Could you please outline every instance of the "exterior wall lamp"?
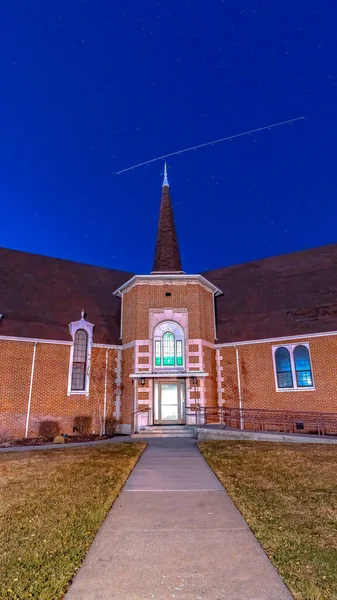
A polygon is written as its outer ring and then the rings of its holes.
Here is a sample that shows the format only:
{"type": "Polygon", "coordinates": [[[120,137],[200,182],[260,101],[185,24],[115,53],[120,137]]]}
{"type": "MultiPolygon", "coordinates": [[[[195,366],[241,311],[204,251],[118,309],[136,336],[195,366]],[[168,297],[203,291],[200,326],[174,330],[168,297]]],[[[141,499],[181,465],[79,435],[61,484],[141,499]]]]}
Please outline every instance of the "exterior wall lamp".
{"type": "Polygon", "coordinates": [[[196,386],[197,384],[197,378],[196,376],[192,376],[190,379],[190,382],[192,386],[196,386]]]}
{"type": "Polygon", "coordinates": [[[145,378],[142,377],[140,380],[141,387],[142,386],[146,385],[145,384],[145,378]]]}

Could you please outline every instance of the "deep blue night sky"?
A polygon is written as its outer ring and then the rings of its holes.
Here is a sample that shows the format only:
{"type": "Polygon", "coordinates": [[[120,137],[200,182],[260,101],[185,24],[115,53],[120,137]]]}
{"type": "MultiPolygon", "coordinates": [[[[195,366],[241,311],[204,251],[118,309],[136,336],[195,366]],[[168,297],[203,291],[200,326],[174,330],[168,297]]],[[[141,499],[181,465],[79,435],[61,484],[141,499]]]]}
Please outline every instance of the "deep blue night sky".
{"type": "Polygon", "coordinates": [[[151,271],[161,190],[163,166],[160,162],[117,176],[113,172],[150,158],[225,136],[306,114],[302,121],[170,158],[169,175],[184,269],[190,273],[337,241],[336,113],[337,101],[336,4],[317,0],[241,0],[162,0],[157,2],[85,0],[13,0],[2,5],[1,25],[0,138],[1,246],[127,270],[146,273],[151,271]]]}

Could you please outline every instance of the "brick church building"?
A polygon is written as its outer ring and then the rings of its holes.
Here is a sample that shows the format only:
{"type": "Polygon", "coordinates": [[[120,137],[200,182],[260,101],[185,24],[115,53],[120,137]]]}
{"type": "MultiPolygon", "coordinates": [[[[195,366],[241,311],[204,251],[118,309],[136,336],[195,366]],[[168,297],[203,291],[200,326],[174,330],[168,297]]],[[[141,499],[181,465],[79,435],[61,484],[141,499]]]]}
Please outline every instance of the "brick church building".
{"type": "Polygon", "coordinates": [[[138,431],[148,424],[162,425],[195,424],[197,417],[202,423],[208,414],[215,423],[227,407],[240,410],[239,427],[249,426],[242,416],[247,409],[255,409],[337,414],[337,244],[224,268],[200,274],[187,274],[183,271],[174,221],[169,185],[166,173],[163,184],[153,270],[150,274],[141,275],[0,248],[0,433],[18,437],[38,435],[46,421],[57,423],[61,432],[69,434],[78,431],[103,433],[115,424],[121,433],[138,431]]]}

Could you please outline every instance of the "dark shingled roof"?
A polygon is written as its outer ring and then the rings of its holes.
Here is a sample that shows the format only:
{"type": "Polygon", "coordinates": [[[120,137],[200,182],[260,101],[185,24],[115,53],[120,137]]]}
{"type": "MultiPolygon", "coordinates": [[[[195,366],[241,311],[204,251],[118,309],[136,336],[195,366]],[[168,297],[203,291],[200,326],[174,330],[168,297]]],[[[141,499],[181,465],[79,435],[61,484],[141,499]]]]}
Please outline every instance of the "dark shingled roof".
{"type": "MultiPolygon", "coordinates": [[[[295,336],[337,330],[337,244],[205,272],[203,276],[223,291],[224,295],[216,299],[218,343],[288,336],[295,336]]],[[[61,340],[71,340],[67,324],[79,319],[83,307],[89,321],[95,324],[94,343],[119,344],[120,310],[120,299],[112,293],[131,278],[134,274],[64,260],[0,248],[0,312],[5,316],[0,322],[0,335],[9,336],[61,340]]]]}
{"type": "Polygon", "coordinates": [[[182,272],[181,260],[176,231],[170,193],[168,185],[164,185],[162,189],[162,193],[158,227],[154,261],[153,272],[167,272],[171,273],[178,272],[182,272]]]}
{"type": "Polygon", "coordinates": [[[219,343],[289,336],[296,336],[337,330],[337,244],[334,244],[256,261],[206,272],[202,275],[221,289],[225,294],[217,299],[217,331],[219,343]]]}
{"type": "Polygon", "coordinates": [[[71,341],[68,324],[81,318],[81,309],[86,312],[87,320],[94,324],[94,343],[120,344],[120,299],[112,295],[115,290],[134,275],[130,273],[18,251],[0,248],[0,311],[4,316],[0,323],[0,335],[71,341]]]}

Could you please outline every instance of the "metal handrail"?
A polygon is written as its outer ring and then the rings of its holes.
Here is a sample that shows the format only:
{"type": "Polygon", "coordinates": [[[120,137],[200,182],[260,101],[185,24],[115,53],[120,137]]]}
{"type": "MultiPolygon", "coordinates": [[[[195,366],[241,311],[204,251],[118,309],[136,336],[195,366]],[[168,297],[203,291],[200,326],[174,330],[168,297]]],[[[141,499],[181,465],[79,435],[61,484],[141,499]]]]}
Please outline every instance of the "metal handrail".
{"type": "Polygon", "coordinates": [[[223,428],[240,428],[242,418],[243,428],[258,430],[267,430],[270,426],[272,431],[279,430],[285,433],[300,432],[307,433],[309,428],[319,435],[332,434],[337,435],[337,413],[325,412],[290,410],[265,409],[230,407],[222,406],[224,407],[198,407],[187,415],[191,416],[195,416],[195,424],[219,424],[223,428]]]}
{"type": "MultiPolygon", "coordinates": [[[[203,407],[199,406],[194,409],[187,410],[185,416],[190,418],[194,422],[186,423],[197,427],[211,424],[220,425],[222,429],[229,428],[239,429],[241,428],[256,431],[277,431],[287,433],[308,433],[308,431],[316,433],[320,436],[328,434],[337,435],[337,413],[309,411],[267,409],[231,407],[226,406],[216,407],[203,407]]],[[[139,414],[147,413],[147,425],[150,424],[151,407],[145,407],[132,413],[131,433],[133,434],[138,427],[138,422],[136,427],[136,416],[139,414]]]]}
{"type": "Polygon", "coordinates": [[[135,432],[135,419],[136,415],[141,414],[147,413],[147,425],[149,425],[151,409],[150,407],[144,407],[144,408],[139,410],[132,413],[131,431],[131,435],[133,435],[135,432]]]}

